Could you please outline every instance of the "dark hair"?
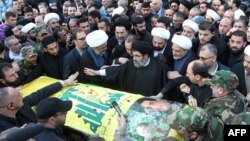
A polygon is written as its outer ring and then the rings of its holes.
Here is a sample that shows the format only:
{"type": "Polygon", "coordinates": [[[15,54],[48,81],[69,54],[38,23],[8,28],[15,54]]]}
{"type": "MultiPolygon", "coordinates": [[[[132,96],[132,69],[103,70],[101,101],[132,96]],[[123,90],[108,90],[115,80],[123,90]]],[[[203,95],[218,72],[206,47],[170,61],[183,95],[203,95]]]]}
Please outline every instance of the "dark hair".
{"type": "Polygon", "coordinates": [[[199,30],[208,30],[212,33],[214,33],[215,29],[214,25],[210,22],[206,21],[202,22],[199,26],[199,30]]]}
{"type": "Polygon", "coordinates": [[[93,6],[97,11],[99,9],[97,4],[93,4],[89,5],[88,9],[92,8],[93,6]]]}
{"type": "Polygon", "coordinates": [[[56,28],[53,32],[53,35],[56,41],[57,40],[59,39],[59,34],[57,34],[65,29],[60,28],[56,28]]]}
{"type": "Polygon", "coordinates": [[[100,20],[99,19],[98,23],[104,22],[106,26],[107,26],[111,27],[111,23],[110,22],[107,18],[104,18],[100,20]]]}
{"type": "Polygon", "coordinates": [[[24,14],[29,13],[27,12],[32,12],[33,14],[33,10],[32,7],[28,6],[25,6],[23,12],[24,10],[24,14]]]}
{"type": "Polygon", "coordinates": [[[201,4],[199,5],[204,4],[206,5],[206,8],[210,8],[211,7],[210,3],[205,2],[201,2],[203,3],[199,3],[201,4]]]}
{"type": "Polygon", "coordinates": [[[185,13],[178,11],[174,13],[175,16],[182,19],[183,20],[185,20],[187,16],[185,13]]]}
{"type": "Polygon", "coordinates": [[[10,17],[17,17],[17,16],[14,12],[10,11],[7,11],[5,14],[5,19],[8,19],[10,17]]]}
{"type": "Polygon", "coordinates": [[[0,63],[0,79],[5,79],[5,75],[4,72],[14,67],[11,65],[13,64],[9,63],[3,62],[5,63],[0,63]]]}
{"type": "Polygon", "coordinates": [[[73,7],[77,9],[76,5],[72,3],[67,7],[73,7]]]}
{"type": "Polygon", "coordinates": [[[166,27],[167,28],[170,26],[171,22],[171,20],[167,17],[161,16],[163,17],[159,17],[157,21],[159,23],[163,23],[166,27]]]}
{"type": "Polygon", "coordinates": [[[235,4],[238,9],[241,3],[241,0],[233,0],[233,4],[235,4]]]}
{"type": "Polygon", "coordinates": [[[132,25],[136,26],[137,24],[141,24],[146,21],[144,19],[142,16],[137,16],[133,18],[132,21],[132,25]]]}
{"type": "Polygon", "coordinates": [[[78,32],[79,33],[84,32],[84,30],[80,29],[76,29],[78,30],[74,30],[72,34],[72,40],[76,40],[78,32]]]}
{"type": "Polygon", "coordinates": [[[0,53],[1,53],[7,49],[5,45],[3,40],[0,40],[0,53]]]}
{"type": "Polygon", "coordinates": [[[203,77],[204,78],[208,77],[209,76],[208,71],[208,67],[205,65],[206,64],[201,61],[197,61],[199,60],[193,62],[192,70],[194,75],[199,75],[203,77]]]}
{"type": "Polygon", "coordinates": [[[47,44],[48,45],[52,43],[56,42],[56,39],[51,35],[44,37],[42,41],[42,44],[44,48],[47,48],[47,44]]]}
{"type": "Polygon", "coordinates": [[[143,2],[141,6],[141,8],[150,8],[150,2],[143,2]]]}
{"type": "Polygon", "coordinates": [[[140,104],[145,101],[156,101],[156,99],[149,98],[145,97],[147,98],[142,98],[136,101],[139,105],[140,104]]]}
{"type": "Polygon", "coordinates": [[[242,37],[244,42],[248,41],[247,40],[247,37],[246,32],[240,31],[241,30],[237,30],[233,32],[232,32],[230,36],[230,39],[234,34],[234,36],[238,36],[242,37]]]}
{"type": "Polygon", "coordinates": [[[8,37],[14,35],[13,31],[11,30],[15,27],[11,26],[7,26],[4,31],[5,37],[8,37]]]}
{"type": "Polygon", "coordinates": [[[77,21],[77,26],[78,26],[82,23],[88,22],[88,19],[86,18],[79,18],[77,21]]]}
{"type": "Polygon", "coordinates": [[[96,18],[101,19],[101,15],[100,14],[97,10],[94,10],[90,12],[89,11],[88,16],[89,16],[95,19],[96,18]]]}

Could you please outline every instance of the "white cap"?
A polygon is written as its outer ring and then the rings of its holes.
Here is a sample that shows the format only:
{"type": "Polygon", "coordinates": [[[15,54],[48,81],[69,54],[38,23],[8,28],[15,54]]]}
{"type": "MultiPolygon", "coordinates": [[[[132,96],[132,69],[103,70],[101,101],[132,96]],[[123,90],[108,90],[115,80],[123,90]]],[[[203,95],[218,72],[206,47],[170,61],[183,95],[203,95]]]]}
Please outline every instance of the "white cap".
{"type": "Polygon", "coordinates": [[[21,32],[26,33],[27,33],[32,29],[36,27],[37,27],[37,25],[33,23],[30,23],[26,24],[26,25],[22,27],[21,32]]]}
{"type": "Polygon", "coordinates": [[[49,21],[50,20],[56,18],[54,19],[60,20],[60,18],[58,14],[54,13],[49,13],[45,15],[44,20],[44,24],[46,24],[47,25],[49,21]]]}
{"type": "Polygon", "coordinates": [[[167,30],[163,28],[159,27],[154,27],[156,28],[153,28],[151,32],[152,36],[156,36],[162,38],[166,40],[168,40],[170,36],[170,32],[167,30]]]}
{"type": "Polygon", "coordinates": [[[234,11],[234,20],[239,20],[241,16],[245,16],[245,14],[241,9],[237,9],[239,10],[234,11]]]}
{"type": "Polygon", "coordinates": [[[88,34],[86,38],[87,43],[90,47],[94,48],[99,46],[105,43],[105,41],[106,43],[108,39],[108,35],[102,30],[98,30],[94,31],[88,34]]]}
{"type": "Polygon", "coordinates": [[[250,56],[250,45],[248,45],[244,50],[245,55],[250,56]]]}
{"type": "Polygon", "coordinates": [[[184,21],[182,25],[182,27],[187,26],[191,28],[192,28],[192,29],[196,34],[199,30],[199,28],[197,23],[192,20],[188,19],[184,21]]]}
{"type": "Polygon", "coordinates": [[[220,17],[214,10],[208,9],[206,13],[206,15],[210,16],[214,21],[219,21],[220,19],[220,17]]]}
{"type": "Polygon", "coordinates": [[[113,10],[112,15],[112,17],[117,14],[120,15],[124,12],[124,8],[121,6],[117,7],[117,8],[113,10]]]}
{"type": "Polygon", "coordinates": [[[187,50],[191,49],[192,45],[192,41],[187,37],[182,35],[177,35],[175,34],[172,39],[172,43],[173,43],[177,45],[186,50],[187,50]]]}

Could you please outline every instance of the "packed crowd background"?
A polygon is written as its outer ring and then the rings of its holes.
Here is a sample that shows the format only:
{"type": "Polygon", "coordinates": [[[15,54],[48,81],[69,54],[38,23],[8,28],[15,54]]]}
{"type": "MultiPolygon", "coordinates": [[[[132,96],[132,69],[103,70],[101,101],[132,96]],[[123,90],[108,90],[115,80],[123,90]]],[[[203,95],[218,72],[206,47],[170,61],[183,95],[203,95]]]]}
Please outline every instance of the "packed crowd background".
{"type": "MultiPolygon", "coordinates": [[[[47,97],[60,90],[65,86],[71,85],[76,82],[96,85],[142,95],[152,99],[151,104],[167,100],[178,102],[191,106],[175,114],[174,123],[178,122],[183,128],[172,126],[187,140],[223,140],[223,124],[250,124],[250,114],[247,109],[250,102],[250,25],[249,19],[250,13],[250,2],[246,0],[138,0],[51,0],[0,0],[0,6],[0,123],[0,132],[13,127],[19,127],[25,124],[38,123],[42,124],[46,127],[41,133],[33,138],[38,141],[42,140],[57,141],[63,140],[63,133],[56,134],[55,130],[60,128],[65,123],[66,113],[73,107],[71,102],[47,97]],[[62,80],[23,98],[17,88],[43,75],[62,80]],[[30,108],[38,104],[36,113],[30,108]],[[182,114],[190,115],[184,120],[182,114]]],[[[120,116],[117,120],[121,123],[118,129],[115,140],[129,140],[126,136],[126,121],[124,116],[120,116]]],[[[77,134],[76,136],[84,141],[88,139],[77,134]]],[[[98,136],[89,139],[90,140],[99,140],[98,136]]]]}

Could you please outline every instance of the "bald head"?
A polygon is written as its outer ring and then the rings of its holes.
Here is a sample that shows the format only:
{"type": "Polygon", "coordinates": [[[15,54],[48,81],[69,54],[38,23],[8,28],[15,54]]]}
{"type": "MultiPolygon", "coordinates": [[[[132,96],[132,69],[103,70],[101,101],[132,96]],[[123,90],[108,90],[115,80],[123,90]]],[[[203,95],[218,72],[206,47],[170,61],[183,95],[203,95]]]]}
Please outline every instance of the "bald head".
{"type": "Polygon", "coordinates": [[[230,19],[228,18],[224,18],[220,21],[219,28],[219,32],[221,35],[225,35],[228,31],[229,33],[229,31],[232,27],[232,22],[234,22],[230,19]]]}

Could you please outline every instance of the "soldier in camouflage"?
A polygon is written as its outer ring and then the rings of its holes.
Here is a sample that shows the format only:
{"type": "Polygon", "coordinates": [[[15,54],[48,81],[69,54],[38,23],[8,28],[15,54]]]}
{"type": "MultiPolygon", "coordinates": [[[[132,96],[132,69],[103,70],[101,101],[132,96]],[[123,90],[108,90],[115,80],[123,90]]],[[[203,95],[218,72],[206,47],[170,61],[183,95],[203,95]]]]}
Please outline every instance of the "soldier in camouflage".
{"type": "Polygon", "coordinates": [[[34,29],[37,34],[36,39],[37,43],[36,41],[34,48],[35,46],[35,48],[39,54],[43,52],[44,52],[43,47],[41,42],[43,39],[45,37],[49,35],[49,33],[46,28],[47,27],[41,26],[39,26],[34,29]]]}
{"type": "Polygon", "coordinates": [[[171,128],[175,129],[184,139],[186,141],[192,140],[199,141],[219,141],[223,140],[223,123],[220,122],[217,118],[210,116],[202,109],[198,107],[187,107],[177,111],[170,116],[168,121],[171,128]]]}
{"type": "Polygon", "coordinates": [[[33,69],[36,66],[37,62],[37,57],[38,55],[36,50],[33,46],[29,45],[27,46],[26,46],[21,49],[21,53],[24,59],[22,60],[17,61],[17,65],[18,65],[21,72],[26,76],[30,75],[29,74],[33,69]]]}
{"type": "Polygon", "coordinates": [[[222,114],[222,120],[228,125],[250,125],[250,112],[243,112],[235,115],[235,114],[227,110],[225,111],[223,111],[222,114]]]}
{"type": "Polygon", "coordinates": [[[215,73],[210,80],[205,80],[204,83],[211,85],[211,88],[213,92],[213,96],[214,98],[209,101],[209,102],[205,104],[204,109],[209,114],[216,117],[220,117],[221,118],[223,112],[231,111],[234,114],[236,114],[247,111],[247,102],[245,97],[239,92],[236,89],[239,83],[238,77],[233,72],[224,70],[220,70],[215,73]]]}

